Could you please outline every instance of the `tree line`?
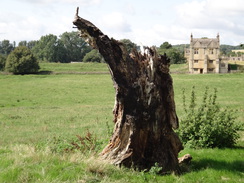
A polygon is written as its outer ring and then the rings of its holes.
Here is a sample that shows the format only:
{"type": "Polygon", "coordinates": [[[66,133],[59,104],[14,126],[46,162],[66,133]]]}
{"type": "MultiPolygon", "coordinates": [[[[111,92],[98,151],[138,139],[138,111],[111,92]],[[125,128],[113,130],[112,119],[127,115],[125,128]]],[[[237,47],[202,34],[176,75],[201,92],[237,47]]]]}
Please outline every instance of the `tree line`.
{"type": "MultiPolygon", "coordinates": [[[[4,70],[6,65],[7,58],[10,54],[15,49],[19,47],[25,47],[30,50],[30,52],[23,49],[19,49],[32,54],[36,58],[38,62],[57,62],[61,63],[80,62],[104,62],[104,60],[100,53],[96,50],[92,49],[89,45],[85,40],[79,37],[78,32],[72,31],[74,32],[66,32],[58,36],[50,34],[43,36],[38,40],[26,41],[20,41],[17,45],[15,41],[12,43],[8,40],[4,40],[0,41],[0,70],[4,70]]],[[[161,54],[167,54],[171,61],[171,64],[185,63],[186,61],[184,57],[184,49],[178,49],[169,43],[165,42],[157,48],[158,52],[161,54]]],[[[131,52],[133,49],[140,50],[140,46],[139,46],[128,39],[122,39],[118,40],[125,45],[127,52],[131,52]]]]}
{"type": "MultiPolygon", "coordinates": [[[[38,40],[30,41],[20,41],[17,46],[25,46],[30,49],[33,54],[38,60],[40,62],[56,62],[67,63],[73,61],[82,61],[82,60],[86,54],[87,53],[91,51],[91,47],[82,39],[80,39],[77,33],[78,32],[66,32],[64,33],[58,37],[55,35],[51,34],[43,36],[38,40]]],[[[4,41],[0,41],[0,54],[7,56],[13,51],[16,46],[16,42],[12,43],[11,44],[9,40],[2,40],[4,41]]]]}
{"type": "MultiPolygon", "coordinates": [[[[85,40],[79,37],[78,33],[73,31],[74,32],[66,32],[59,36],[59,37],[55,35],[51,34],[43,36],[38,40],[28,41],[20,41],[17,46],[15,41],[12,43],[8,40],[0,41],[0,54],[6,56],[18,46],[25,46],[29,48],[32,52],[39,62],[55,62],[68,63],[72,61],[82,62],[87,53],[91,52],[89,58],[92,54],[97,57],[97,52],[92,49],[85,41],[85,40]]],[[[119,40],[124,43],[126,46],[127,51],[131,51],[133,48],[138,49],[140,47],[128,39],[119,40]]],[[[165,51],[169,54],[169,57],[171,57],[171,52],[180,52],[183,56],[183,51],[181,50],[179,51],[175,49],[171,46],[166,48],[167,50],[160,50],[160,53],[163,53],[165,51]]],[[[98,59],[94,59],[90,61],[96,61],[101,62],[102,58],[98,59]]],[[[85,59],[85,61],[89,61],[89,59],[85,59]]],[[[182,62],[181,60],[176,62],[182,62]]],[[[160,46],[158,49],[162,48],[160,46]]],[[[174,61],[171,62],[175,63],[174,61]]]]}
{"type": "MultiPolygon", "coordinates": [[[[74,32],[66,32],[58,36],[51,34],[43,36],[38,40],[26,41],[20,41],[17,46],[15,40],[12,44],[9,40],[4,40],[0,41],[0,53],[1,57],[7,57],[16,47],[20,46],[24,46],[28,47],[39,62],[53,62],[68,63],[73,61],[80,62],[103,62],[103,58],[97,51],[92,49],[85,41],[85,40],[79,37],[78,32],[72,31],[74,32]]],[[[167,42],[163,42],[157,49],[160,54],[166,53],[171,60],[172,64],[182,63],[186,62],[184,55],[184,49],[189,47],[189,44],[172,45],[167,42]]],[[[240,46],[220,45],[220,50],[222,54],[229,56],[235,54],[230,50],[239,49],[243,48],[240,46]]],[[[136,49],[140,49],[140,47],[128,39],[119,40],[126,45],[126,49],[130,52],[133,48],[136,49]]]]}

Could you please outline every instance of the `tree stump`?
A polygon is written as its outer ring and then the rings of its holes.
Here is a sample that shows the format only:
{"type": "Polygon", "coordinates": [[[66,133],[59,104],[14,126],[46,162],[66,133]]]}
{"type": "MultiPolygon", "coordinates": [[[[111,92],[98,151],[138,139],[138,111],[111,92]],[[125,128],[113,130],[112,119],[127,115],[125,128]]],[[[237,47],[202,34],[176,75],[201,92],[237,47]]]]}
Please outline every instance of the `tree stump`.
{"type": "Polygon", "coordinates": [[[115,127],[109,144],[105,147],[101,153],[101,157],[116,165],[123,165],[127,167],[135,167],[142,170],[149,169],[157,163],[161,167],[163,172],[173,171],[178,173],[178,152],[184,148],[177,135],[173,130],[178,128],[178,119],[176,113],[174,99],[174,95],[172,79],[169,73],[170,60],[164,55],[158,55],[155,47],[146,48],[144,53],[134,50],[129,54],[122,43],[105,35],[94,25],[90,22],[78,16],[78,7],[73,23],[78,28],[81,37],[85,38],[88,43],[94,48],[97,48],[108,64],[116,92],[115,103],[113,111],[115,127]]]}

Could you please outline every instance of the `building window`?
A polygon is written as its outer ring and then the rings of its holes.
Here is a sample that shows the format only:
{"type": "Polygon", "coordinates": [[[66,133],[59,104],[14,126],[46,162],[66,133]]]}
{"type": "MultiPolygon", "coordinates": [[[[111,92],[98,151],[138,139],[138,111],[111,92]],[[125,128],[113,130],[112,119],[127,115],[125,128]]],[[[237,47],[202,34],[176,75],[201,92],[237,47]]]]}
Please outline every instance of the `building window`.
{"type": "Polygon", "coordinates": [[[194,63],[198,63],[198,60],[194,60],[194,63]]]}
{"type": "Polygon", "coordinates": [[[213,72],[214,69],[213,68],[209,68],[208,70],[209,72],[213,72]]]}
{"type": "Polygon", "coordinates": [[[221,67],[225,67],[225,63],[221,63],[221,67]]]}
{"type": "Polygon", "coordinates": [[[214,50],[213,49],[209,49],[209,54],[214,54],[214,50]]]}
{"type": "Polygon", "coordinates": [[[194,54],[198,54],[198,49],[194,49],[194,54]]]}
{"type": "Polygon", "coordinates": [[[213,60],[209,60],[209,63],[212,64],[213,64],[213,60]]]}
{"type": "Polygon", "coordinates": [[[198,68],[194,68],[194,72],[197,72],[198,70],[198,68]]]}

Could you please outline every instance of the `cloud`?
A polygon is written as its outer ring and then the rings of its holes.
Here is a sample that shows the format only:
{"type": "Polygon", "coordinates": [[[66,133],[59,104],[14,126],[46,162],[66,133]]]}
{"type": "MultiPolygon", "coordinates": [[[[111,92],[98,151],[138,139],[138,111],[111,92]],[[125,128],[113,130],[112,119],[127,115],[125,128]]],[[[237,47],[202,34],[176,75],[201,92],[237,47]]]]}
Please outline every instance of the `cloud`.
{"type": "Polygon", "coordinates": [[[177,10],[181,24],[188,27],[201,28],[208,28],[206,29],[213,28],[221,28],[225,27],[230,28],[234,28],[237,24],[241,23],[241,22],[240,18],[244,16],[244,1],[242,0],[222,1],[224,0],[203,0],[201,1],[194,1],[185,3],[178,6],[176,10],[177,10]]]}
{"type": "Polygon", "coordinates": [[[36,18],[32,17],[27,17],[27,18],[17,21],[13,22],[3,23],[0,24],[0,30],[5,33],[6,38],[11,40],[14,41],[27,40],[27,38],[31,38],[31,40],[34,39],[32,40],[36,39],[36,40],[40,38],[40,33],[41,35],[44,31],[44,28],[36,18]]]}
{"type": "Polygon", "coordinates": [[[154,45],[159,46],[166,41],[174,45],[175,44],[184,44],[189,42],[190,35],[188,30],[181,27],[177,25],[173,25],[169,26],[169,25],[158,24],[154,24],[154,25],[150,27],[146,27],[145,29],[133,29],[133,31],[131,34],[131,38],[135,43],[140,44],[147,46],[152,46],[154,45]]]}
{"type": "Polygon", "coordinates": [[[23,0],[29,3],[43,4],[58,3],[69,3],[73,4],[86,5],[92,5],[101,3],[102,0],[23,0]]]}
{"type": "Polygon", "coordinates": [[[244,26],[244,22],[242,20],[244,16],[244,1],[242,0],[222,1],[224,0],[202,0],[200,1],[193,1],[178,5],[176,9],[177,12],[179,25],[186,29],[189,29],[192,33],[196,32],[198,35],[203,36],[215,35],[219,32],[224,37],[226,41],[231,42],[236,45],[237,42],[234,43],[233,40],[234,39],[238,40],[243,39],[244,26]]]}
{"type": "Polygon", "coordinates": [[[136,10],[133,4],[129,3],[128,2],[125,6],[124,4],[124,8],[127,14],[134,15],[136,14],[136,10]]]}
{"type": "Polygon", "coordinates": [[[125,32],[129,32],[131,31],[131,27],[129,23],[126,20],[122,13],[117,12],[113,12],[103,16],[100,21],[100,25],[106,30],[110,32],[114,31],[122,33],[125,32]]]}

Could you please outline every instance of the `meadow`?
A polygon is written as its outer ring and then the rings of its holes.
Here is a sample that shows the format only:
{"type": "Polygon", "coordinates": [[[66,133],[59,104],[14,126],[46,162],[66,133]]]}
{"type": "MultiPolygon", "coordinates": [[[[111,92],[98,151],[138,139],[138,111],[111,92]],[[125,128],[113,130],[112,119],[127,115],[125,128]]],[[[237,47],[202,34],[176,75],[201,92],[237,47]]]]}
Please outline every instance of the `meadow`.
{"type": "MultiPolygon", "coordinates": [[[[173,175],[160,176],[150,172],[140,172],[122,167],[116,167],[99,159],[98,155],[109,141],[113,127],[113,120],[112,111],[114,103],[114,90],[112,81],[105,64],[90,63],[58,64],[41,63],[41,74],[31,75],[12,75],[0,74],[0,182],[117,182],[244,182],[244,132],[240,131],[241,136],[235,148],[217,149],[184,149],[179,155],[189,153],[194,157],[189,167],[183,167],[183,174],[179,176],[173,175]],[[76,136],[86,137],[88,133],[92,135],[92,143],[79,149],[73,147],[72,142],[80,143],[76,136]]],[[[172,65],[172,76],[174,83],[175,99],[178,116],[180,120],[184,115],[182,107],[182,89],[185,88],[186,94],[190,94],[192,87],[196,87],[197,101],[200,102],[206,86],[213,92],[214,87],[218,89],[218,101],[222,107],[237,110],[238,122],[243,124],[244,118],[244,90],[243,73],[229,74],[213,74],[201,75],[173,74],[186,71],[186,65],[172,65]]]]}

